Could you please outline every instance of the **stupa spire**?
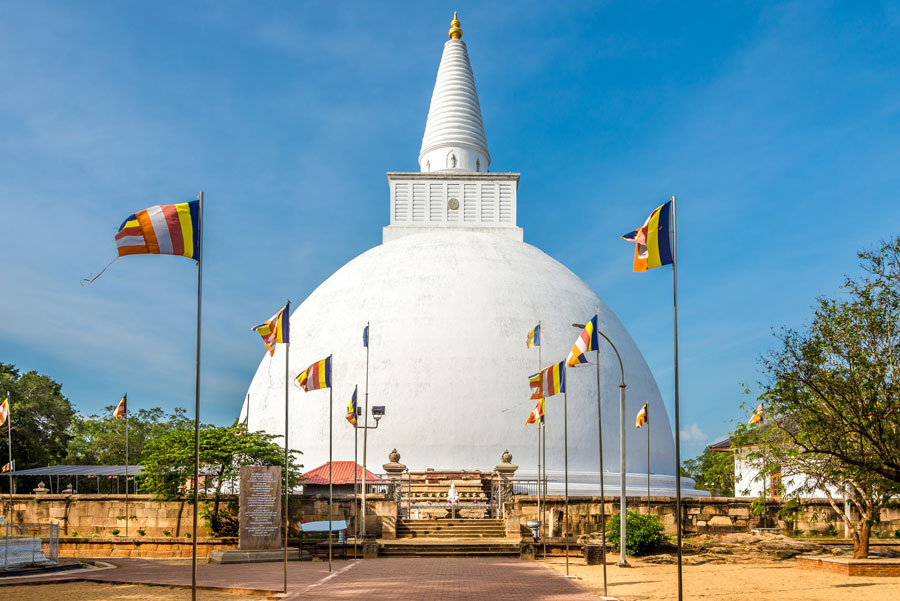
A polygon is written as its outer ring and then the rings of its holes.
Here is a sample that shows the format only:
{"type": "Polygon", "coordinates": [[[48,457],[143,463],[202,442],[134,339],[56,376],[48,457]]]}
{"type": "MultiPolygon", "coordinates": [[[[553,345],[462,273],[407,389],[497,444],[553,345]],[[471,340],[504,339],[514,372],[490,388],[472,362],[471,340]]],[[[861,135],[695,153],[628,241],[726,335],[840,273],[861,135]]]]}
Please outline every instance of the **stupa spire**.
{"type": "Polygon", "coordinates": [[[456,11],[448,34],[450,38],[445,44],[432,97],[419,157],[420,171],[425,172],[443,171],[474,172],[487,172],[490,160],[478,97],[466,45],[461,39],[462,33],[456,11]]]}

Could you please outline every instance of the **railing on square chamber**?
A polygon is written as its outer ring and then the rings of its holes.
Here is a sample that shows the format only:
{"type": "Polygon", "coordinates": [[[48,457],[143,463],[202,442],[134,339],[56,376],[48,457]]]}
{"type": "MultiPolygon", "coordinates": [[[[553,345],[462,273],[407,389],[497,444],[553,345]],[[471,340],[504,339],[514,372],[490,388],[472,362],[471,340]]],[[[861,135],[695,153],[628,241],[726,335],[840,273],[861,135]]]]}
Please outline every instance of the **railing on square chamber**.
{"type": "Polygon", "coordinates": [[[0,529],[2,537],[2,549],[0,549],[0,564],[5,569],[15,568],[32,565],[40,565],[57,564],[59,560],[59,523],[10,523],[5,520],[0,529]]]}

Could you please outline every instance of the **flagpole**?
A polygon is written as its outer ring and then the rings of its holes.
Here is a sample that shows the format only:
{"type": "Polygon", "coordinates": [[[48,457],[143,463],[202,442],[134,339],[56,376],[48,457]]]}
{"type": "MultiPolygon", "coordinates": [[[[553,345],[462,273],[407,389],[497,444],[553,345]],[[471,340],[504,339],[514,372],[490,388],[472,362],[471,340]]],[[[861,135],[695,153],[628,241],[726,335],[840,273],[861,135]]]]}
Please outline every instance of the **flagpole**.
{"type": "Polygon", "coordinates": [[[125,531],[126,539],[129,535],[129,515],[128,508],[129,504],[128,485],[128,465],[129,461],[128,428],[128,422],[129,412],[127,402],[127,394],[126,392],[125,421],[125,523],[125,531]]]}
{"type": "MultiPolygon", "coordinates": [[[[546,442],[544,433],[546,422],[546,408],[545,406],[543,420],[539,425],[538,431],[538,516],[541,523],[538,532],[540,533],[546,526],[546,522],[544,518],[544,513],[546,509],[546,500],[544,496],[543,481],[541,469],[541,452],[542,448],[541,439],[544,436],[543,447],[544,470],[546,470],[546,442]]],[[[539,337],[543,335],[541,322],[539,319],[538,328],[539,336],[538,340],[539,366],[538,372],[541,372],[542,342],[539,337]]],[[[546,546],[546,540],[543,545],[546,546]]]]}
{"type": "Polygon", "coordinates": [[[675,386],[674,395],[675,430],[676,492],[677,561],[677,595],[678,601],[683,600],[682,563],[682,524],[680,466],[680,421],[679,386],[678,339],[677,283],[677,262],[676,243],[677,239],[676,216],[676,199],[673,195],[671,200],[672,204],[672,249],[673,301],[674,349],[674,382],[675,386]]]}
{"type": "MultiPolygon", "coordinates": [[[[359,520],[358,475],[358,424],[353,422],[354,434],[354,495],[354,514],[357,531],[359,530],[359,520]]],[[[354,536],[354,559],[357,559],[357,548],[359,536],[354,536]]],[[[358,419],[355,402],[352,405],[354,416],[354,422],[358,422],[358,419]]],[[[358,386],[355,386],[353,400],[356,401],[357,398],[358,386]]]]}
{"type": "MultiPolygon", "coordinates": [[[[287,573],[288,551],[289,503],[289,418],[289,352],[290,342],[289,337],[285,344],[285,391],[284,403],[285,407],[284,462],[284,492],[283,497],[284,529],[283,585],[283,592],[287,595],[287,573]]],[[[282,333],[284,320],[290,320],[290,300],[286,298],[286,305],[280,318],[282,322],[282,333]]],[[[249,417],[249,402],[248,404],[248,419],[249,417]]]]}
{"type": "MultiPolygon", "coordinates": [[[[333,532],[332,528],[333,516],[333,425],[333,364],[332,366],[332,380],[329,387],[329,537],[328,541],[329,549],[329,572],[332,572],[332,540],[333,532]]],[[[331,354],[328,359],[331,359],[331,354]]]]}
{"type": "MultiPolygon", "coordinates": [[[[568,485],[568,455],[567,436],[568,432],[567,425],[567,387],[563,391],[564,417],[564,469],[565,485],[564,489],[565,497],[565,543],[566,565],[566,575],[569,576],[569,508],[568,485]]],[[[567,376],[567,362],[563,361],[563,381],[565,387],[567,376]]]]}
{"type": "Polygon", "coordinates": [[[362,465],[363,469],[362,500],[362,519],[359,525],[360,534],[365,537],[366,531],[365,525],[366,521],[367,470],[367,444],[368,422],[368,386],[369,364],[369,349],[370,341],[369,322],[367,322],[366,329],[366,368],[365,391],[364,423],[363,446],[363,461],[362,465]]]}
{"type": "Polygon", "coordinates": [[[12,473],[14,471],[12,462],[11,441],[11,403],[8,391],[7,394],[7,414],[6,419],[8,427],[8,445],[9,471],[9,488],[10,502],[8,503],[9,513],[5,526],[6,540],[4,556],[4,568],[8,567],[8,549],[9,527],[12,515],[13,478],[12,473]]]}
{"type": "MultiPolygon", "coordinates": [[[[605,499],[604,476],[603,444],[602,427],[602,409],[600,379],[600,362],[599,349],[595,349],[596,355],[597,399],[598,407],[598,437],[599,453],[600,475],[600,495],[601,531],[602,559],[603,573],[604,597],[608,596],[607,587],[607,574],[606,565],[607,561],[606,550],[605,525],[605,499]]],[[[598,322],[599,325],[599,308],[597,308],[598,322]]]]}
{"type": "Polygon", "coordinates": [[[650,463],[650,428],[651,426],[649,416],[649,402],[648,402],[646,419],[647,429],[647,515],[650,515],[650,463]]]}
{"type": "Polygon", "coordinates": [[[195,379],[195,404],[193,497],[192,544],[192,578],[191,597],[192,601],[196,601],[197,595],[197,540],[199,501],[199,474],[200,452],[200,385],[201,351],[202,268],[203,244],[203,191],[198,194],[198,241],[196,250],[198,259],[197,296],[196,366],[195,379]]]}

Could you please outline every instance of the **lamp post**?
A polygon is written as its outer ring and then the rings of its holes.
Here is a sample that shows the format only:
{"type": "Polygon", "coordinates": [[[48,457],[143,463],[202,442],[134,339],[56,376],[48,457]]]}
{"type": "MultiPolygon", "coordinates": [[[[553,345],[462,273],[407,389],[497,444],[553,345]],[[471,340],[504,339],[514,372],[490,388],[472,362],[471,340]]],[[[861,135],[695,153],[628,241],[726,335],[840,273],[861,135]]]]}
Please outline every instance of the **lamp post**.
{"type": "MultiPolygon", "coordinates": [[[[366,508],[366,493],[367,471],[366,465],[367,445],[367,433],[369,429],[377,429],[381,419],[385,413],[385,406],[372,406],[371,413],[375,422],[375,426],[369,426],[366,419],[366,424],[362,426],[357,426],[358,429],[364,429],[363,460],[363,475],[361,507],[362,511],[362,517],[358,526],[359,527],[357,537],[365,536],[366,508]]],[[[366,396],[366,405],[369,399],[366,396]]]]}
{"type": "MultiPolygon", "coordinates": [[[[623,567],[630,567],[626,558],[626,450],[625,442],[626,430],[625,421],[626,399],[624,372],[624,366],[620,355],[614,343],[598,328],[597,334],[605,339],[614,351],[619,364],[620,370],[619,398],[620,402],[620,559],[616,566],[623,567]]],[[[584,329],[585,325],[573,323],[573,327],[584,329]]],[[[604,473],[600,473],[601,485],[604,473]]],[[[597,357],[599,370],[599,351],[597,357]]]]}

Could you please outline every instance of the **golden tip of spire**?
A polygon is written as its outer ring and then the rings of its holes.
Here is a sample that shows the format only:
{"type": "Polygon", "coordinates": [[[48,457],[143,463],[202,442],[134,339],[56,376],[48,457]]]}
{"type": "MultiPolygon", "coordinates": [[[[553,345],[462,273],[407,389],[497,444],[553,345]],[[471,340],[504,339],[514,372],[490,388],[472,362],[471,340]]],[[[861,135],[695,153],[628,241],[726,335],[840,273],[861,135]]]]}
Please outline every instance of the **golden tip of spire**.
{"type": "Polygon", "coordinates": [[[457,16],[457,12],[454,10],[454,16],[451,22],[451,27],[448,33],[451,40],[452,39],[460,39],[462,36],[462,31],[460,27],[460,23],[457,16]]]}

